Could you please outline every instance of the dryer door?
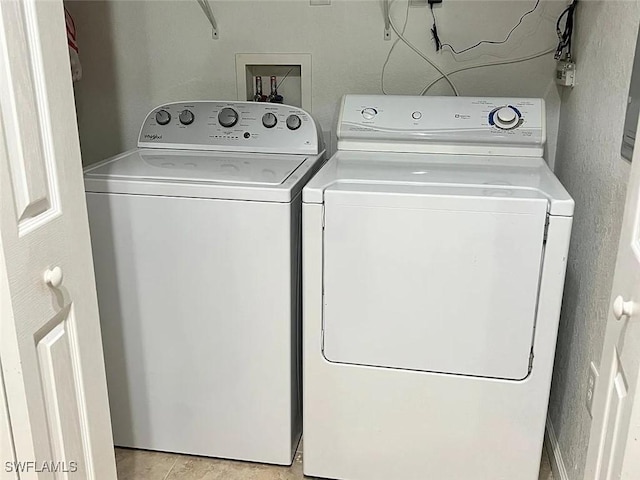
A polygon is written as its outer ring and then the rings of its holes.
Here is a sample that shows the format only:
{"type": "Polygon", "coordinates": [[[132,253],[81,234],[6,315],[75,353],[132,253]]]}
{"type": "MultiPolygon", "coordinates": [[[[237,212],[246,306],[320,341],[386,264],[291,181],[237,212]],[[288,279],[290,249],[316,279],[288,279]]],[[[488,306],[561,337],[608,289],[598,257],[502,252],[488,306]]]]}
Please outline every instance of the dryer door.
{"type": "Polygon", "coordinates": [[[343,363],[518,380],[528,376],[534,330],[548,200],[532,190],[459,187],[366,185],[346,187],[339,184],[325,191],[323,352],[328,361],[343,363]]]}

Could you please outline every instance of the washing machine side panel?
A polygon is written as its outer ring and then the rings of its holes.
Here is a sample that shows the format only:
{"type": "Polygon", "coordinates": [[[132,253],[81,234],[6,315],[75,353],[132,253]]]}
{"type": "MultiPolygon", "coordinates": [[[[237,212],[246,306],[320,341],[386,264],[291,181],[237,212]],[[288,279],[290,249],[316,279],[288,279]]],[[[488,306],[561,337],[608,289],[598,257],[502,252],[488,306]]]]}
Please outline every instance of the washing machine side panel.
{"type": "Polygon", "coordinates": [[[352,480],[427,479],[452,480],[537,480],[540,461],[571,225],[571,217],[551,217],[541,279],[540,298],[535,335],[535,357],[531,374],[526,380],[519,382],[331,363],[322,356],[322,205],[304,206],[304,214],[304,470],[307,476],[352,480]]]}
{"type": "Polygon", "coordinates": [[[291,267],[290,284],[291,295],[290,314],[292,319],[291,326],[291,336],[292,354],[290,364],[291,398],[290,402],[291,408],[290,422],[291,430],[291,459],[295,456],[302,433],[302,414],[303,410],[302,387],[302,192],[300,191],[291,204],[290,213],[290,263],[291,267]]]}
{"type": "Polygon", "coordinates": [[[487,202],[496,203],[495,199],[452,197],[448,202],[440,197],[424,195],[412,206],[390,206],[389,195],[361,195],[342,192],[327,192],[324,239],[324,356],[334,362],[520,380],[528,375],[537,301],[547,202],[542,199],[522,199],[515,203],[519,211],[507,200],[503,211],[485,207],[487,202]]]}
{"type": "MultiPolygon", "coordinates": [[[[327,478],[340,478],[339,474],[348,470],[365,473],[369,470],[366,465],[345,469],[350,452],[333,449],[334,438],[341,443],[343,438],[342,421],[336,414],[334,396],[342,391],[340,385],[349,380],[342,371],[327,363],[322,354],[322,311],[323,273],[322,269],[323,255],[323,217],[324,205],[315,203],[303,203],[302,212],[303,260],[303,350],[303,406],[304,443],[303,466],[305,475],[327,478]]],[[[355,397],[360,397],[360,393],[355,392],[355,397]]],[[[345,398],[346,402],[351,403],[351,399],[345,398]]]]}
{"type": "Polygon", "coordinates": [[[292,327],[291,212],[289,204],[106,194],[87,194],[115,445],[282,464],[291,463],[293,442],[300,425],[293,425],[294,374],[291,364],[295,359],[295,334],[292,327]]]}

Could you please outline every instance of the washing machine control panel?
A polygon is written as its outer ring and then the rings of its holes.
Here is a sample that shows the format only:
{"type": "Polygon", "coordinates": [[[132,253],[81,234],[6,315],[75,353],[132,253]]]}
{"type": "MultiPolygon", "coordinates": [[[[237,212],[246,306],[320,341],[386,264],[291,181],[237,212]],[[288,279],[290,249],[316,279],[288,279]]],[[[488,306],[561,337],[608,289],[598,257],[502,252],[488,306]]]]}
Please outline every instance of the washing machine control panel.
{"type": "Polygon", "coordinates": [[[143,148],[167,148],[269,153],[314,154],[320,153],[322,146],[319,129],[311,116],[300,108],[280,104],[247,102],[196,101],[168,103],[157,107],[148,114],[141,128],[137,146],[143,148]]]}
{"type": "Polygon", "coordinates": [[[517,155],[523,151],[538,155],[544,145],[546,133],[544,100],[528,98],[403,96],[365,95],[348,95],[343,98],[338,127],[338,148],[377,149],[404,151],[438,151],[450,153],[477,153],[483,150],[493,153],[497,147],[501,153],[517,155]]]}

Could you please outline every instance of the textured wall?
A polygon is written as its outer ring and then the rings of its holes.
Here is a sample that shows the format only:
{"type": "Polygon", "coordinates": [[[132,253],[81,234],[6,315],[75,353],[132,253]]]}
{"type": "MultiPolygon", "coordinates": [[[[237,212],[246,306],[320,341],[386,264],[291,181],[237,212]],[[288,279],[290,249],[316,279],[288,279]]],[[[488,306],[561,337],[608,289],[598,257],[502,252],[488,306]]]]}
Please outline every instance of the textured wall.
{"type": "MultiPolygon", "coordinates": [[[[76,19],[84,78],[75,85],[83,161],[90,163],[135,146],[140,124],[148,111],[159,104],[173,100],[236,99],[235,53],[312,53],[312,112],[327,131],[334,127],[339,98],[346,93],[381,93],[381,69],[392,43],[383,39],[384,25],[381,0],[333,0],[331,6],[309,7],[309,0],[255,0],[211,1],[220,29],[220,40],[211,40],[211,28],[195,0],[179,1],[66,1],[76,19]]],[[[436,53],[431,38],[431,17],[427,7],[411,8],[406,36],[446,70],[537,53],[556,45],[555,19],[564,6],[562,0],[543,0],[535,13],[527,17],[505,45],[485,45],[455,59],[447,52],[436,53]]],[[[463,95],[527,96],[548,98],[549,156],[553,160],[558,121],[559,96],[553,82],[554,66],[553,55],[520,64],[467,71],[453,76],[463,95]]],[[[466,0],[449,0],[435,9],[442,38],[460,48],[473,44],[480,39],[503,39],[522,14],[534,5],[536,1],[466,0]]],[[[385,88],[389,93],[418,94],[436,75],[435,71],[404,45],[398,44],[386,69],[385,88]]],[[[406,0],[395,0],[391,10],[400,29],[406,14],[406,0]]],[[[445,82],[441,82],[429,93],[449,95],[450,91],[445,82]]]]}
{"type": "Polygon", "coordinates": [[[586,385],[590,360],[599,364],[625,196],[629,164],[619,156],[628,91],[640,16],[640,4],[637,0],[629,1],[596,0],[579,2],[574,54],[578,66],[577,87],[563,94],[556,161],[556,173],[576,201],[576,206],[549,413],[560,444],[562,455],[571,480],[582,480],[584,469],[591,421],[585,406],[586,385]]]}

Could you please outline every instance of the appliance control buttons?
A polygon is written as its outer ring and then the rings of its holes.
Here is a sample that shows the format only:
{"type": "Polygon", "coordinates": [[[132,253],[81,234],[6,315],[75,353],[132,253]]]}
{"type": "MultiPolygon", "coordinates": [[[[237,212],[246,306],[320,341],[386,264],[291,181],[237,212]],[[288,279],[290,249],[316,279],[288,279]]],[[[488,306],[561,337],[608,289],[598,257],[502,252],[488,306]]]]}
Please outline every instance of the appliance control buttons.
{"type": "Polygon", "coordinates": [[[262,117],[262,123],[264,127],[269,128],[273,128],[277,123],[277,118],[275,114],[271,113],[265,113],[262,117]]]}
{"type": "Polygon", "coordinates": [[[186,109],[179,114],[179,118],[180,122],[184,125],[190,125],[194,120],[194,115],[190,110],[186,109]]]}
{"type": "Polygon", "coordinates": [[[218,116],[218,120],[220,124],[224,127],[229,128],[234,126],[238,121],[238,113],[234,109],[229,107],[225,107],[219,112],[218,116]]]}
{"type": "Polygon", "coordinates": [[[422,113],[419,111],[414,111],[411,116],[414,120],[418,120],[422,118],[422,113]]]}
{"type": "Polygon", "coordinates": [[[166,125],[170,122],[171,118],[171,116],[169,112],[163,109],[161,110],[157,111],[155,116],[156,122],[160,125],[166,125]]]}
{"type": "Polygon", "coordinates": [[[372,120],[377,114],[378,113],[376,109],[368,107],[369,108],[364,108],[361,113],[362,113],[363,118],[366,120],[372,120]]]}
{"type": "Polygon", "coordinates": [[[302,122],[299,116],[294,114],[292,114],[287,118],[286,123],[287,127],[291,130],[296,130],[301,127],[302,122]]]}
{"type": "Polygon", "coordinates": [[[514,129],[521,125],[522,121],[522,115],[518,109],[510,105],[506,105],[495,108],[489,113],[489,123],[502,130],[509,130],[514,129]]]}

